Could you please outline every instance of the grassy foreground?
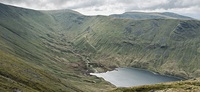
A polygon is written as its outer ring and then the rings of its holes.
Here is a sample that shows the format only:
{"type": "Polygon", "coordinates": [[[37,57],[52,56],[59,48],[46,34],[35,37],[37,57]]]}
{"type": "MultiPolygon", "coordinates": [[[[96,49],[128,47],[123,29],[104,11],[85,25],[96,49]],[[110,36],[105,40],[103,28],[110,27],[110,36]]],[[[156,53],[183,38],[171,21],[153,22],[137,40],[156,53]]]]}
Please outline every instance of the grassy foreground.
{"type": "Polygon", "coordinates": [[[117,88],[111,91],[108,92],[199,92],[200,90],[200,79],[198,79],[200,78],[196,79],[184,81],[173,82],[165,83],[150,85],[139,86],[135,87],[127,88],[117,88]]]}

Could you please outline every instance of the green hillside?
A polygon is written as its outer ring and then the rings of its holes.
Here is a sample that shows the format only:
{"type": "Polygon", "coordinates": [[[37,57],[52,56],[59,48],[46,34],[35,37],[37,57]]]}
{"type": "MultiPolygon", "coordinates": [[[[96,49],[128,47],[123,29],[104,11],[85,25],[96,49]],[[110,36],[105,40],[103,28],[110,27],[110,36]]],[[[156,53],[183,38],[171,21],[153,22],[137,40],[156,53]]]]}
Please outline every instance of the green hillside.
{"type": "MultiPolygon", "coordinates": [[[[105,90],[109,89],[113,86],[106,82],[93,76],[88,76],[88,70],[86,66],[82,56],[75,52],[73,45],[65,35],[66,34],[62,34],[63,28],[65,32],[66,31],[65,27],[61,27],[62,25],[58,24],[56,19],[51,15],[44,12],[25,9],[0,4],[0,60],[1,64],[0,71],[1,78],[0,85],[0,89],[4,92],[8,91],[9,92],[17,88],[18,90],[32,92],[30,91],[58,92],[62,91],[66,92],[81,91],[87,91],[91,92],[105,90]]],[[[65,13],[70,14],[70,11],[65,13]]]]}
{"type": "Polygon", "coordinates": [[[199,54],[199,43],[200,25],[200,21],[192,20],[185,20],[163,19],[136,20],[124,19],[117,19],[110,17],[97,16],[87,28],[81,28],[86,31],[80,35],[73,41],[78,49],[82,51],[82,53],[89,58],[91,62],[95,62],[99,64],[103,64],[103,66],[108,67],[117,67],[130,66],[148,69],[163,74],[168,74],[182,77],[186,78],[199,77],[199,59],[200,61],[199,54]]]}
{"type": "Polygon", "coordinates": [[[169,19],[147,19],[141,20],[135,19],[117,18],[110,16],[86,16],[74,11],[70,10],[39,11],[26,9],[0,4],[0,92],[10,92],[18,90],[25,92],[70,92],[77,91],[92,92],[96,91],[100,92],[110,90],[114,88],[114,86],[100,78],[94,76],[90,76],[89,73],[99,71],[99,72],[111,70],[117,67],[135,67],[147,69],[161,74],[172,75],[189,79],[192,78],[200,77],[200,39],[200,21],[196,20],[167,18],[169,19]]]}
{"type": "Polygon", "coordinates": [[[111,92],[199,92],[200,88],[200,86],[199,88],[200,84],[199,79],[192,79],[194,80],[181,81],[175,82],[163,83],[151,85],[147,85],[134,87],[126,88],[117,88],[110,91],[111,92]]]}

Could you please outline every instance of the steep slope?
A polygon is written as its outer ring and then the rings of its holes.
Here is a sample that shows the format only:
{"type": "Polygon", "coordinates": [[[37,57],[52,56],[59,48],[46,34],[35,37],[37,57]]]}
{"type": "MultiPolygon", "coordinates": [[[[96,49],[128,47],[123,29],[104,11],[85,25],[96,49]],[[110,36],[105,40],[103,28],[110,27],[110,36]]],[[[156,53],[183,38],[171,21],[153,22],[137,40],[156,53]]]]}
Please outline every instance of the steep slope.
{"type": "Polygon", "coordinates": [[[75,44],[85,52],[89,51],[90,52],[84,55],[94,55],[87,57],[92,57],[91,61],[97,62],[106,66],[111,67],[131,66],[149,69],[163,74],[167,74],[179,76],[186,78],[195,77],[199,76],[199,42],[200,26],[200,22],[195,20],[181,20],[165,19],[161,19],[141,20],[119,19],[112,18],[108,17],[97,17],[93,22],[93,24],[89,25],[87,30],[91,30],[88,32],[86,32],[80,37],[75,40],[75,44]]]}
{"type": "Polygon", "coordinates": [[[180,15],[173,13],[168,12],[160,13],[152,13],[138,12],[126,12],[122,14],[116,14],[110,15],[110,16],[118,18],[122,18],[135,19],[180,19],[187,20],[191,20],[192,18],[185,16],[180,15]]]}
{"type": "Polygon", "coordinates": [[[19,58],[3,52],[1,50],[0,53],[0,61],[1,59],[0,70],[0,91],[7,92],[11,92],[15,90],[31,92],[39,92],[43,91],[47,92],[62,91],[82,91],[70,85],[63,82],[70,82],[60,79],[59,79],[54,76],[34,67],[35,66],[31,66],[24,61],[20,59],[19,58]]]}
{"type": "MultiPolygon", "coordinates": [[[[0,69],[1,79],[1,85],[0,89],[4,91],[18,90],[25,91],[49,91],[47,92],[56,91],[88,91],[105,90],[112,86],[101,79],[98,79],[92,76],[87,76],[87,68],[81,56],[77,54],[73,51],[72,43],[68,42],[68,38],[64,38],[66,37],[59,31],[66,30],[61,24],[57,24],[57,20],[55,20],[53,16],[44,12],[31,10],[15,7],[0,4],[0,50],[1,56],[0,61],[1,65],[0,69]],[[12,84],[13,81],[16,84],[12,84]],[[5,83],[3,82],[8,81],[5,83]]],[[[65,13],[71,13],[70,11],[65,13]]]]}

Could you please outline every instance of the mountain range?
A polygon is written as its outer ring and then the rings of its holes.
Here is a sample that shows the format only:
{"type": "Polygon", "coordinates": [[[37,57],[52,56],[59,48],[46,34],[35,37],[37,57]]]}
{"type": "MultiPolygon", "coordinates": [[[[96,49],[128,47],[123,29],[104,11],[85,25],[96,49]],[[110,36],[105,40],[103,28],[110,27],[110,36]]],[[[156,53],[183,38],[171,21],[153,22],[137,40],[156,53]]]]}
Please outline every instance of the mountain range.
{"type": "Polygon", "coordinates": [[[179,15],[174,13],[168,12],[159,13],[153,12],[152,13],[146,12],[126,12],[122,14],[116,14],[110,15],[110,16],[118,18],[122,18],[133,19],[176,19],[187,20],[191,20],[194,19],[186,16],[179,15]]]}
{"type": "MultiPolygon", "coordinates": [[[[86,16],[74,11],[66,9],[62,10],[39,11],[1,4],[0,5],[0,91],[5,92],[53,92],[90,92],[99,91],[97,92],[112,90],[114,86],[100,78],[94,76],[90,76],[89,73],[94,72],[104,72],[119,67],[132,67],[141,68],[156,72],[165,75],[170,75],[190,79],[200,77],[200,30],[200,21],[192,18],[168,12],[164,13],[153,13],[131,12],[106,16],[96,15],[98,16],[86,16]]],[[[194,80],[198,87],[199,83],[194,80]]],[[[187,84],[189,82],[183,82],[183,84],[187,84]]]]}

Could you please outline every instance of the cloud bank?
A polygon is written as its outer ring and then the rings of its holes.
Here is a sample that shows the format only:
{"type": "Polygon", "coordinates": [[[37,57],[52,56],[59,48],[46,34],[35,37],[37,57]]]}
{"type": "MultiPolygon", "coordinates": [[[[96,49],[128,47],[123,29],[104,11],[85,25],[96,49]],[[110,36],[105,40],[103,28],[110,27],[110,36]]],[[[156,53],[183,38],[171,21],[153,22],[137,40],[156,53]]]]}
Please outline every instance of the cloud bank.
{"type": "Polygon", "coordinates": [[[86,15],[102,15],[117,14],[125,12],[135,11],[148,12],[172,12],[200,19],[200,0],[0,0],[1,3],[3,3],[17,6],[22,7],[34,9],[39,10],[46,10],[65,9],[70,9],[75,10],[86,15]]]}

